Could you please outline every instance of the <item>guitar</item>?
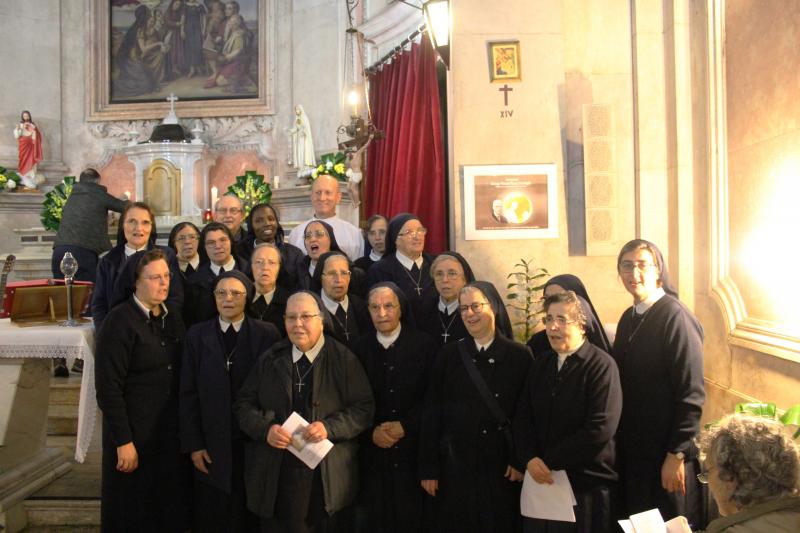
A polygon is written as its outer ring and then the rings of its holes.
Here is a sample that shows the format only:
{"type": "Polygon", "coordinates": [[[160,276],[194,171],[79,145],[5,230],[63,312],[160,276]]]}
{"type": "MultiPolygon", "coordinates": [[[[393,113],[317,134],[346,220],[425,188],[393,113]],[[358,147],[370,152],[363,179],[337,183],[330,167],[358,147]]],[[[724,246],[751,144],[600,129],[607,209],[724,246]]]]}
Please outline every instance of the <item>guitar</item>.
{"type": "Polygon", "coordinates": [[[6,287],[8,274],[12,271],[16,258],[13,254],[9,254],[6,258],[0,276],[0,312],[4,309],[5,305],[6,293],[5,291],[6,287]]]}

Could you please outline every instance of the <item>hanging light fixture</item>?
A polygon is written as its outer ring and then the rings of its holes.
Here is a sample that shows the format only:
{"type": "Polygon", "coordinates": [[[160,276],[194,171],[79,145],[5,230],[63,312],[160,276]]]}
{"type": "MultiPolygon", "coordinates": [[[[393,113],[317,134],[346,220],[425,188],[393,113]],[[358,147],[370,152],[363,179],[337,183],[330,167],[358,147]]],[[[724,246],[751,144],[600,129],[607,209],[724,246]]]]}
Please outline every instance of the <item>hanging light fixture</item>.
{"type": "Polygon", "coordinates": [[[433,45],[445,66],[449,69],[449,62],[450,58],[449,49],[449,33],[450,25],[449,0],[429,0],[423,3],[423,11],[426,22],[427,29],[433,45]]]}

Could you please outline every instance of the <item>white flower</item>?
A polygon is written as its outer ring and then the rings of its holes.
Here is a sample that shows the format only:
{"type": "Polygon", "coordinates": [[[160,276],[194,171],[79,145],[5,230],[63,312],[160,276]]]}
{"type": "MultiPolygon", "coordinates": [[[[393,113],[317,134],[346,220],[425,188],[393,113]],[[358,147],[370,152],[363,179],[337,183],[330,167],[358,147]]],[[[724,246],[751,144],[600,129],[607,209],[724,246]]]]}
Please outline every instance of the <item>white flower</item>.
{"type": "Polygon", "coordinates": [[[9,179],[6,184],[6,188],[9,190],[14,190],[12,189],[16,188],[17,184],[14,180],[10,179],[9,179]]]}
{"type": "Polygon", "coordinates": [[[334,165],[332,161],[331,162],[330,160],[326,162],[326,169],[328,170],[332,169],[334,165]]]}

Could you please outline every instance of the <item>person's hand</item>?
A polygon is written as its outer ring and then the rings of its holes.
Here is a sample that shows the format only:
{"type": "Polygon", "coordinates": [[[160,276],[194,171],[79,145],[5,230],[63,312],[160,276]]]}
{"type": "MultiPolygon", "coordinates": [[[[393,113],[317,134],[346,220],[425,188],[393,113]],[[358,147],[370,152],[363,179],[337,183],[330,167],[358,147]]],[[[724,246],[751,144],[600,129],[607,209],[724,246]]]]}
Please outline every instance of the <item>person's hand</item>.
{"type": "Polygon", "coordinates": [[[551,471],[543,461],[539,457],[535,457],[527,463],[527,471],[536,482],[542,484],[553,484],[554,482],[551,471]]]}
{"type": "Polygon", "coordinates": [[[117,453],[118,461],[116,467],[118,471],[125,473],[130,473],[134,471],[138,468],[138,453],[132,441],[128,443],[117,447],[117,453]]]}
{"type": "Polygon", "coordinates": [[[377,446],[384,449],[391,448],[397,442],[387,431],[383,424],[374,428],[372,436],[373,443],[377,446]]]}
{"type": "Polygon", "coordinates": [[[667,453],[661,469],[661,476],[662,488],[668,492],[679,492],[685,496],[685,471],[683,459],[678,458],[675,454],[667,453]]]}
{"type": "Polygon", "coordinates": [[[395,443],[401,439],[405,436],[405,432],[402,424],[398,421],[388,421],[380,425],[383,427],[387,434],[391,436],[395,441],[395,443]]]}
{"type": "Polygon", "coordinates": [[[323,423],[318,421],[312,423],[307,426],[304,436],[305,439],[311,442],[319,442],[327,438],[327,431],[323,423]]]}
{"type": "Polygon", "coordinates": [[[422,480],[421,485],[425,492],[431,496],[435,497],[438,490],[438,480],[434,479],[435,480],[422,480]]]}
{"type": "Polygon", "coordinates": [[[209,473],[205,463],[209,464],[213,463],[206,449],[202,449],[193,452],[190,454],[192,462],[196,469],[206,474],[209,473]]]}
{"type": "Polygon", "coordinates": [[[518,482],[523,480],[523,474],[509,465],[508,464],[506,471],[504,475],[510,481],[514,482],[518,482]]]}
{"type": "Polygon", "coordinates": [[[287,448],[291,441],[291,435],[277,423],[271,426],[267,435],[267,443],[273,447],[279,449],[283,449],[287,448]]]}

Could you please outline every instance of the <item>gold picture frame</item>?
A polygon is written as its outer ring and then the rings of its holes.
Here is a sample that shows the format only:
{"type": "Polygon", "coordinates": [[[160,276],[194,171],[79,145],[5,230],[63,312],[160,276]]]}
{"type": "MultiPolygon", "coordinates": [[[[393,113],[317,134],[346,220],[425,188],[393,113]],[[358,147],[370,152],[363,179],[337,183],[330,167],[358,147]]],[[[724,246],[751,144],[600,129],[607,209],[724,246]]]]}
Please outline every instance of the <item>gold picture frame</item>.
{"type": "Polygon", "coordinates": [[[511,41],[491,41],[487,43],[487,48],[489,65],[490,79],[491,83],[503,83],[511,81],[521,81],[521,67],[520,44],[518,40],[511,41]]]}
{"type": "MultiPolygon", "coordinates": [[[[162,118],[170,111],[170,103],[160,97],[139,101],[116,102],[112,96],[114,59],[112,53],[112,44],[119,40],[119,35],[113,37],[116,27],[112,28],[112,8],[109,0],[90,0],[89,29],[87,37],[88,59],[88,70],[86,80],[86,121],[138,120],[162,118]]],[[[267,115],[275,113],[276,18],[276,0],[250,0],[258,11],[254,22],[258,31],[257,43],[253,44],[254,61],[257,65],[257,76],[252,80],[257,88],[250,97],[219,95],[207,98],[195,96],[179,99],[175,105],[178,116],[205,117],[267,115]]]]}

